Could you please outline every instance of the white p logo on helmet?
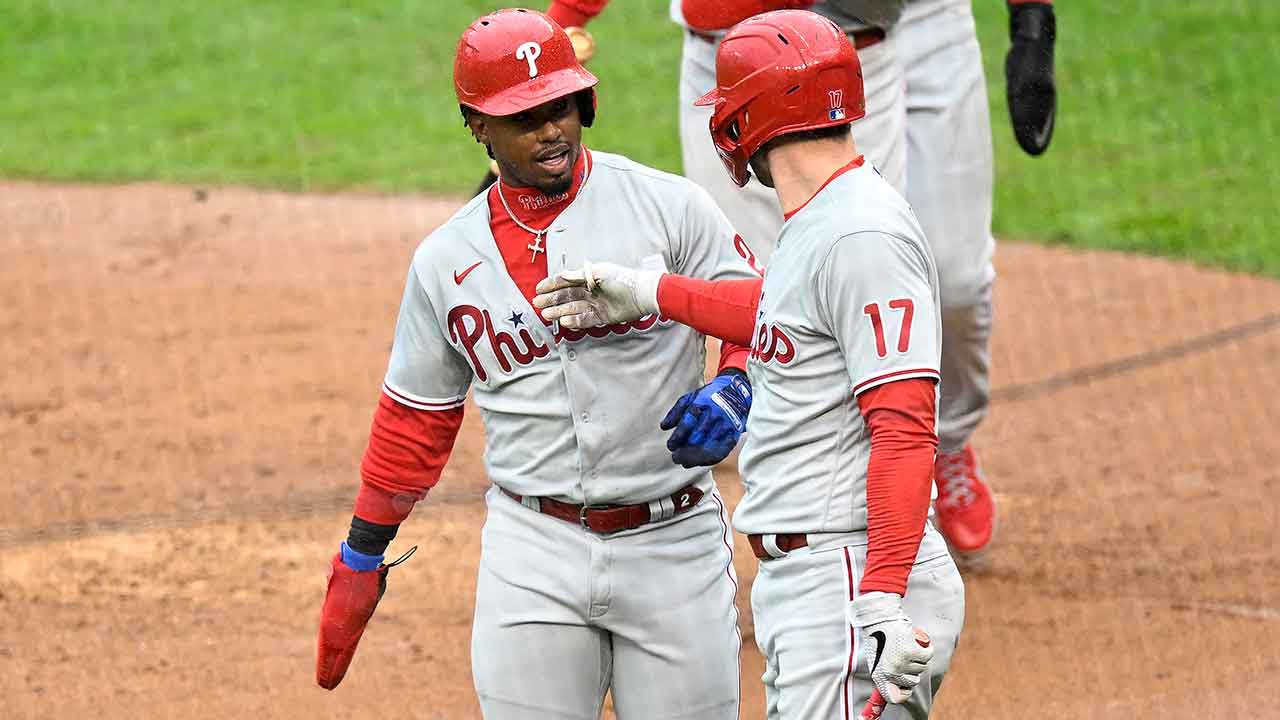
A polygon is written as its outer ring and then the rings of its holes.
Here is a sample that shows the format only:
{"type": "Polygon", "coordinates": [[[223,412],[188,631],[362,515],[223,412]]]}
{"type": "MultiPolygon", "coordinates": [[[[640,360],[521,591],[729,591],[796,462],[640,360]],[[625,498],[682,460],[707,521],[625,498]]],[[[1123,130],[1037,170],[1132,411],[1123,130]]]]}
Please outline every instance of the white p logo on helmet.
{"type": "Polygon", "coordinates": [[[541,54],[541,46],[535,42],[526,42],[519,46],[515,54],[516,59],[527,60],[529,67],[529,78],[537,77],[538,69],[536,65],[536,60],[541,54]]]}

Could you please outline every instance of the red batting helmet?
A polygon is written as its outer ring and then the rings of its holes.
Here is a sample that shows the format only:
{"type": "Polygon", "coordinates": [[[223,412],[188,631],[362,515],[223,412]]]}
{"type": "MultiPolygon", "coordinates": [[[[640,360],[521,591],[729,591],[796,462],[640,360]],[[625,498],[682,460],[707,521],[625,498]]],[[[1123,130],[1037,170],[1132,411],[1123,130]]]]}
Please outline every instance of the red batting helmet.
{"type": "Polygon", "coordinates": [[[571,41],[561,26],[542,13],[524,9],[508,9],[498,11],[480,18],[464,31],[457,46],[454,69],[455,90],[460,105],[487,115],[498,116],[512,115],[566,95],[587,91],[591,102],[582,104],[582,124],[590,127],[594,114],[596,77],[584,68],[577,58],[571,41]]]}
{"type": "Polygon", "coordinates": [[[757,15],[734,26],[724,38],[716,54],[717,87],[694,103],[700,106],[715,106],[709,127],[716,149],[735,183],[743,187],[749,179],[748,164],[751,156],[769,141],[783,134],[847,124],[866,115],[861,66],[854,48],[845,33],[830,20],[810,11],[784,10],[757,15]]]}

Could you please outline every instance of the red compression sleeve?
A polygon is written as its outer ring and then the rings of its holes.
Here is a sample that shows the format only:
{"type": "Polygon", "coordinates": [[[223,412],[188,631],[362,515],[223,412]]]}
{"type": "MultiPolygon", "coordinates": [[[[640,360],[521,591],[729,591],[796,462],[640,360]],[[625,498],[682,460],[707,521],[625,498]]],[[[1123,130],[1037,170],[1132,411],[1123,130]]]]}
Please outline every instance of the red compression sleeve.
{"type": "Polygon", "coordinates": [[[813,5],[816,0],[682,0],[681,10],[686,22],[695,29],[708,31],[726,29],[750,17],[768,11],[786,9],[806,9],[813,5]]]}
{"type": "Polygon", "coordinates": [[[729,368],[740,370],[745,372],[750,353],[750,348],[735,344],[728,341],[721,341],[720,358],[718,368],[719,373],[729,368]]]}
{"type": "Polygon", "coordinates": [[[421,410],[400,404],[383,393],[375,412],[369,441],[361,465],[362,483],[356,500],[354,515],[368,522],[385,525],[399,524],[407,517],[416,502],[424,498],[428,490],[436,484],[450,455],[463,418],[463,407],[440,411],[421,410]]]}
{"type": "Polygon", "coordinates": [[[928,378],[915,378],[883,384],[861,393],[856,400],[870,431],[872,448],[867,470],[866,495],[868,518],[868,546],[866,568],[860,584],[860,593],[879,591],[904,595],[909,574],[917,556],[928,512],[937,439],[935,428],[935,381],[928,378]]]}
{"type": "Polygon", "coordinates": [[[610,0],[552,0],[546,14],[563,27],[583,27],[604,9],[610,0]]]}
{"type": "Polygon", "coordinates": [[[763,279],[707,281],[668,273],[658,281],[657,300],[661,314],[709,336],[720,338],[743,348],[751,347],[755,326],[755,316],[763,279]]]}

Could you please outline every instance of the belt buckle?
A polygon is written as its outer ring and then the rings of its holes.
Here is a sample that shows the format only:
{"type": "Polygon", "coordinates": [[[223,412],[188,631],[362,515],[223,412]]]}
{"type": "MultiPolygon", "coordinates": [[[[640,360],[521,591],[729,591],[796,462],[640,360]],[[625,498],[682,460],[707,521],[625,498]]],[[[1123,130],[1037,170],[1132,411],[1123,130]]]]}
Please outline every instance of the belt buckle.
{"type": "Polygon", "coordinates": [[[581,527],[586,530],[592,532],[597,532],[587,523],[587,513],[594,510],[603,510],[608,509],[609,506],[605,505],[588,505],[584,504],[580,509],[579,520],[581,527]]]}

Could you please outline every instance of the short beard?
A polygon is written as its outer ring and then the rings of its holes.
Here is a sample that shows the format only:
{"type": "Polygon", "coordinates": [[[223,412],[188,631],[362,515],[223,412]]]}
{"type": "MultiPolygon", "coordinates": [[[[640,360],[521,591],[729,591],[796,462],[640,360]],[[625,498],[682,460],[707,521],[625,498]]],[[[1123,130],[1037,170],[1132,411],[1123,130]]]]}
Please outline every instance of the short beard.
{"type": "Polygon", "coordinates": [[[571,172],[565,179],[558,181],[553,185],[549,186],[538,186],[538,188],[544,195],[553,196],[563,194],[568,192],[571,188],[573,184],[573,175],[571,172]]]}

